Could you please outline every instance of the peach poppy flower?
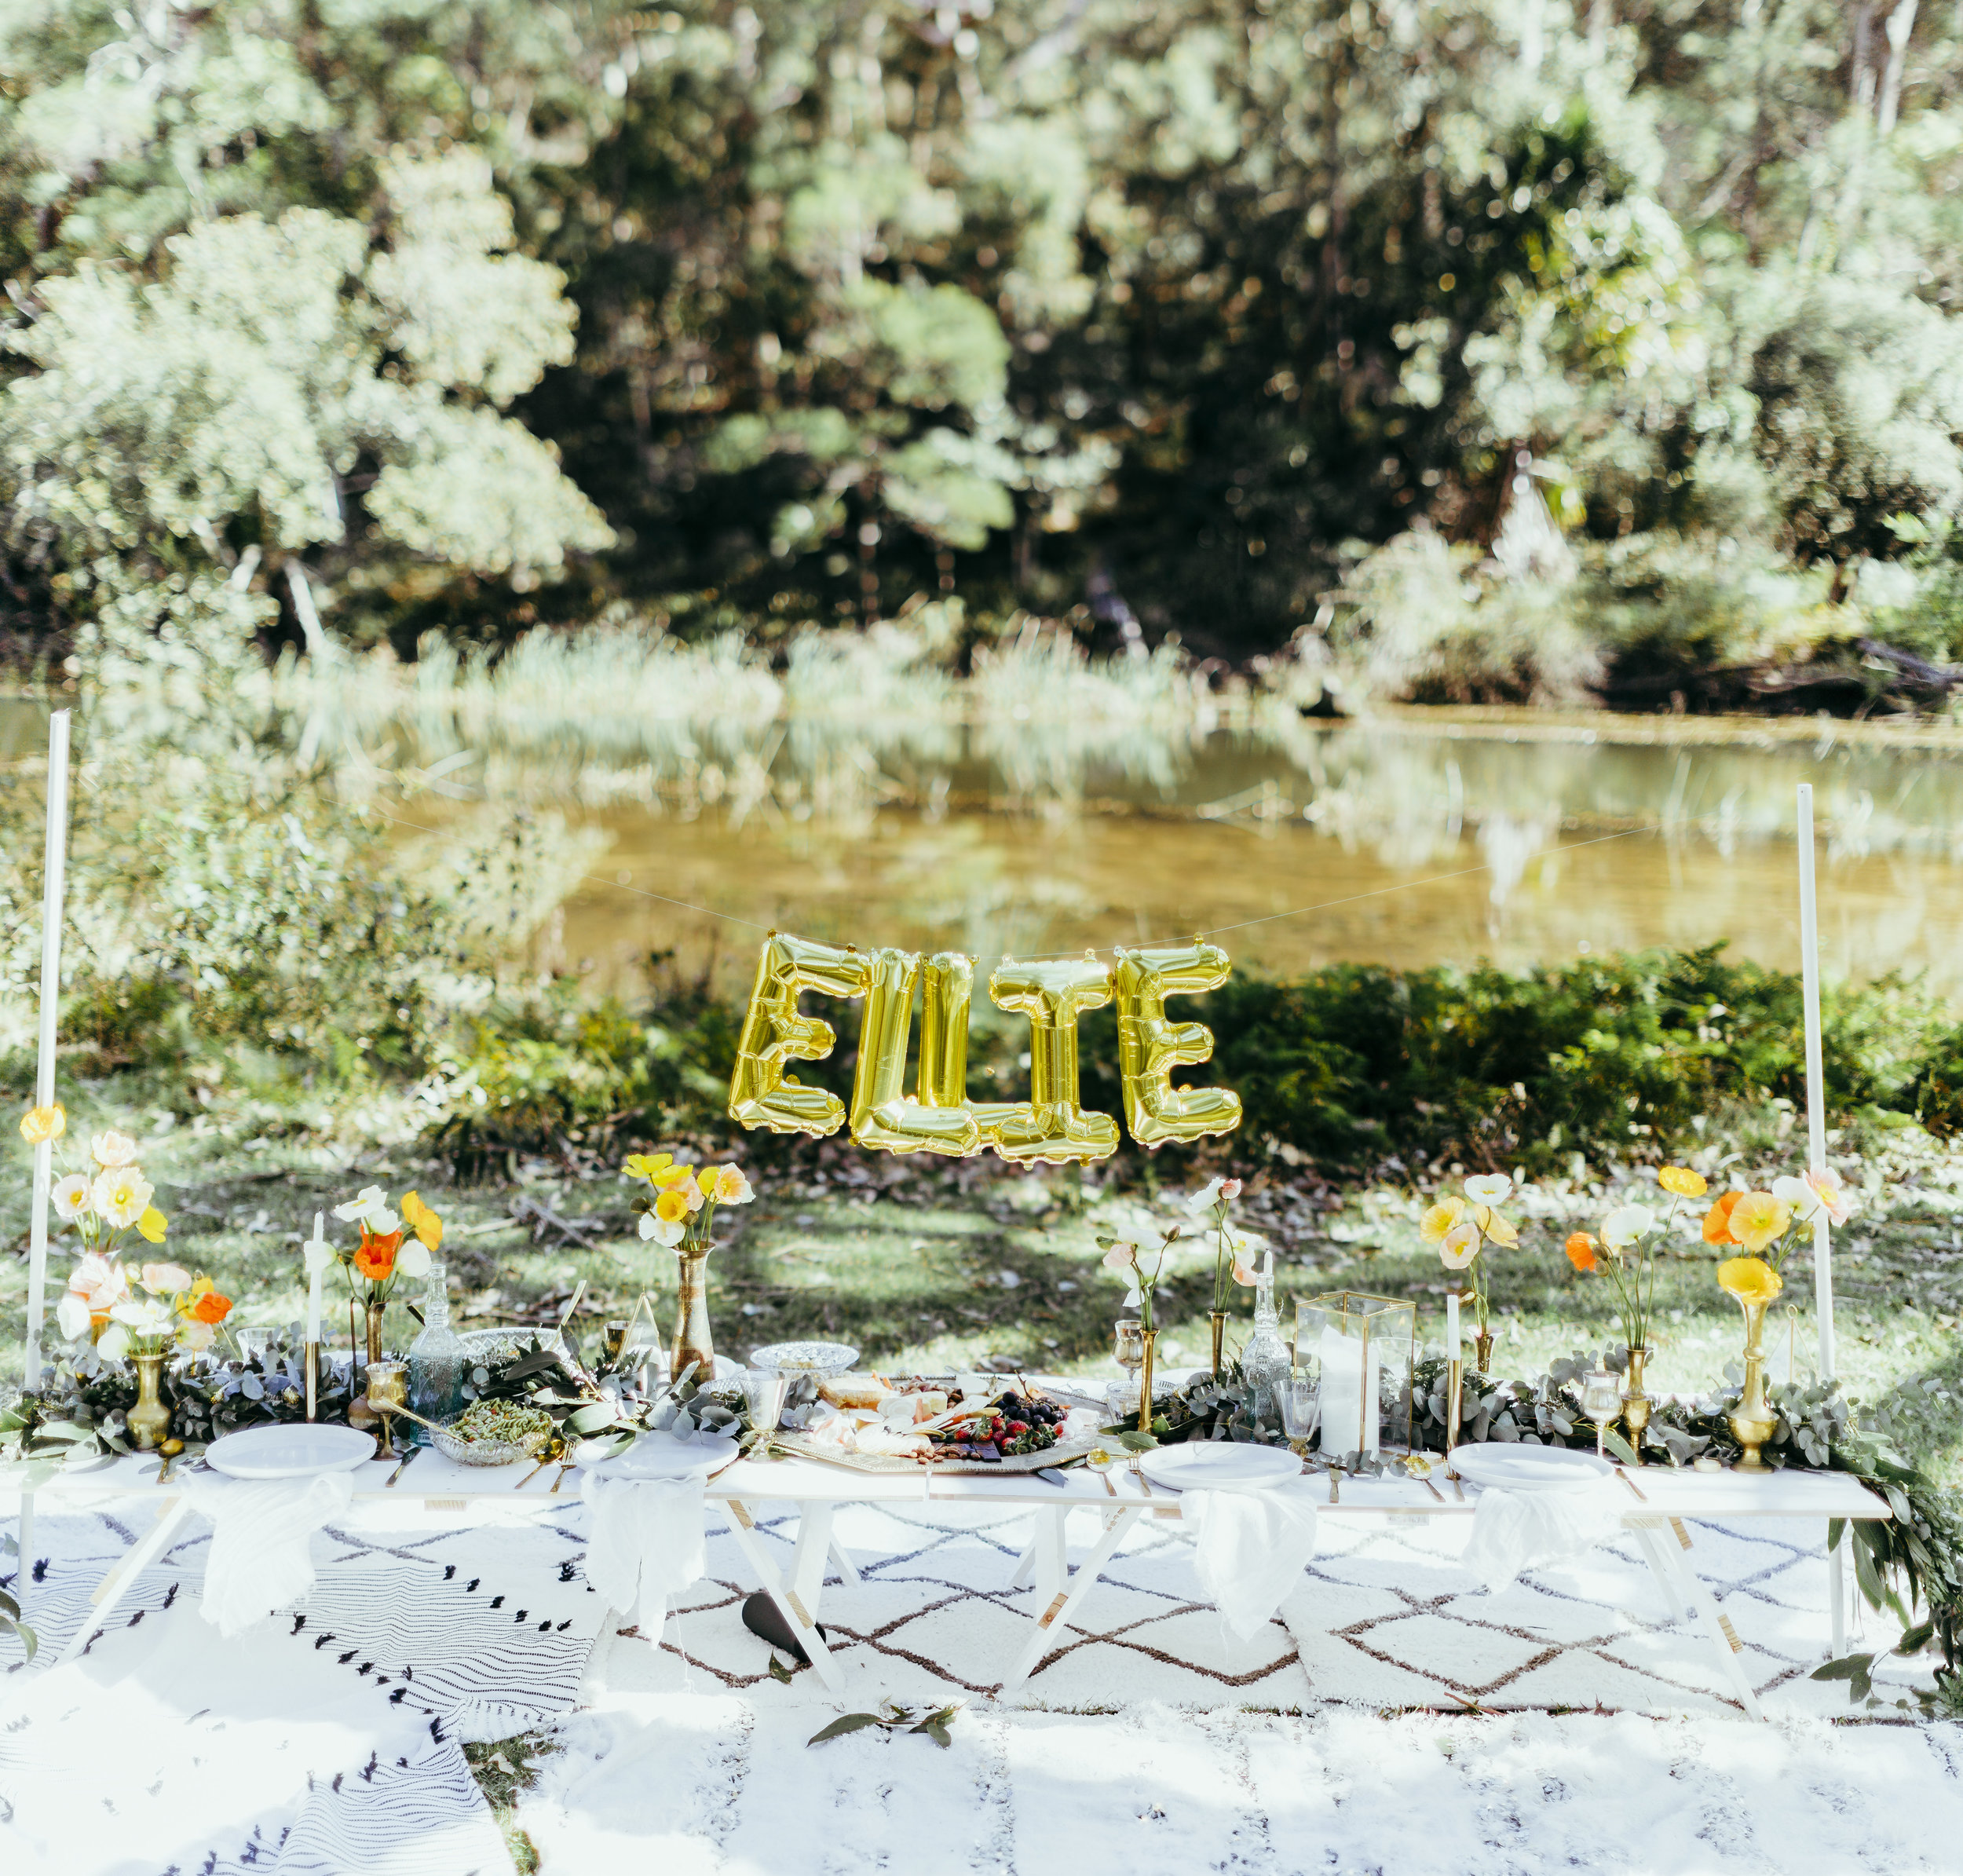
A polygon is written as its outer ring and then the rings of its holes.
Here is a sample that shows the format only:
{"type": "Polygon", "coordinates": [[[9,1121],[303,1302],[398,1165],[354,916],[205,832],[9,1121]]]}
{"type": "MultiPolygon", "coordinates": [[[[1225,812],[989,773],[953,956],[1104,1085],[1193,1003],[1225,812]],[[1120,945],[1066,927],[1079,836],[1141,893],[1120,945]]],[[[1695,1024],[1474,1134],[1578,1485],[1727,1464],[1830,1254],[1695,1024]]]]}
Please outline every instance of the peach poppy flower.
{"type": "Polygon", "coordinates": [[[1566,1241],[1565,1250],[1571,1263],[1578,1271],[1592,1271],[1597,1266],[1597,1241],[1592,1234],[1578,1231],[1570,1234],[1566,1241]]]}
{"type": "Polygon", "coordinates": [[[1752,1252],[1760,1252],[1785,1233],[1792,1222],[1792,1207],[1770,1192],[1753,1190],[1744,1194],[1731,1209],[1729,1219],[1731,1240],[1752,1252]]]}
{"type": "Polygon", "coordinates": [[[25,1112],[20,1124],[21,1135],[28,1143],[38,1146],[62,1136],[66,1128],[65,1109],[58,1103],[43,1106],[32,1107],[25,1112]]]}
{"type": "Polygon", "coordinates": [[[1468,1267],[1479,1252],[1481,1242],[1480,1231],[1475,1224],[1468,1220],[1453,1226],[1439,1241],[1439,1255],[1446,1267],[1459,1271],[1468,1267]]]}
{"type": "Polygon", "coordinates": [[[221,1322],[231,1311],[232,1302],[210,1285],[208,1279],[204,1281],[206,1285],[194,1298],[187,1313],[194,1321],[212,1325],[221,1322]]]}
{"type": "Polygon", "coordinates": [[[1706,1242],[1720,1245],[1732,1243],[1730,1226],[1731,1213],[1738,1201],[1745,1196],[1742,1190],[1733,1190],[1724,1193],[1714,1202],[1703,1220],[1702,1237],[1706,1242]]]}
{"type": "Polygon", "coordinates": [[[373,1282],[386,1282],[393,1272],[397,1253],[404,1234],[399,1230],[379,1236],[364,1228],[361,1241],[353,1253],[353,1263],[357,1274],[373,1282]]]}

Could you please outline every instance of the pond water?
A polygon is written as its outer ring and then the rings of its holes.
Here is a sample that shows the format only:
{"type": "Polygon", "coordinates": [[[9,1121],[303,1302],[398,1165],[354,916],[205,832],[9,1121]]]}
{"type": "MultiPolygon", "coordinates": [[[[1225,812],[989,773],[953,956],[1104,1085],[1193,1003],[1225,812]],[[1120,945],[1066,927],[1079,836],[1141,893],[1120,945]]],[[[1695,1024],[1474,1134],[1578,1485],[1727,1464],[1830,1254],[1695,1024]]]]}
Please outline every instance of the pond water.
{"type": "Polygon", "coordinates": [[[1789,969],[1799,964],[1795,784],[1815,784],[1823,962],[1830,976],[1922,972],[1947,990],[1963,993],[1963,763],[1947,755],[1821,739],[1621,744],[1575,725],[1429,731],[1401,722],[1143,739],[1043,779],[1040,751],[963,731],[938,762],[912,748],[897,762],[865,744],[802,762],[762,741],[741,786],[742,748],[674,795],[587,806],[574,814],[610,843],[564,909],[565,959],[624,987],[652,950],[732,978],[746,973],[759,931],[641,895],[652,894],[813,938],[1027,956],[1208,931],[1241,964],[1281,974],[1336,960],[1523,964],[1618,949],[1729,941],[1735,953],[1789,969]],[[857,784],[826,779],[843,762],[857,784]]]}

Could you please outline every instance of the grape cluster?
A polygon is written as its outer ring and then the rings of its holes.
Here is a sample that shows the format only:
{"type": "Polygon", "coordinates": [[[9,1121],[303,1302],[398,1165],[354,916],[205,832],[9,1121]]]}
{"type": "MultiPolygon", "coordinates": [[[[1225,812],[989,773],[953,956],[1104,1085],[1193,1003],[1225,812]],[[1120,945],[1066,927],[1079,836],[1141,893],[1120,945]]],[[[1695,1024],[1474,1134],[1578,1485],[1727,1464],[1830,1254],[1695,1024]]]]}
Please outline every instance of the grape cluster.
{"type": "Polygon", "coordinates": [[[938,1456],[993,1463],[1007,1457],[1041,1451],[1057,1443],[1067,1410],[1040,1395],[1025,1397],[1010,1390],[987,1403],[989,1411],[987,1421],[963,1421],[954,1437],[936,1441],[938,1456]]]}

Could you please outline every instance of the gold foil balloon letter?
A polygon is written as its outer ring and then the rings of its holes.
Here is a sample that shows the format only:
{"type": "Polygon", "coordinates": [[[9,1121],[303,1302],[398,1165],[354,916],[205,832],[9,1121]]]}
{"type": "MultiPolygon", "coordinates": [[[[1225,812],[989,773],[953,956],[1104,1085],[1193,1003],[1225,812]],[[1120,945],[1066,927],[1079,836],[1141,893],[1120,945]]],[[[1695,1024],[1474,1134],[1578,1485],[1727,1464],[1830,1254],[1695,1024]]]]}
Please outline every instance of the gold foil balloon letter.
{"type": "Polygon", "coordinates": [[[762,947],[751,1000],[739,1042],[729,1106],[730,1117],[744,1127],[822,1135],[836,1132],[847,1117],[844,1103],[826,1090],[804,1086],[785,1071],[789,1063],[828,1056],[836,1037],[830,1023],[799,1014],[797,998],[805,990],[850,998],[864,993],[871,972],[868,956],[854,950],[772,933],[762,947]]]}
{"type": "MultiPolygon", "coordinates": [[[[963,1103],[958,1079],[952,1100],[944,1103],[933,1097],[938,1084],[930,1076],[930,1057],[938,1066],[952,1055],[958,1074],[964,1074],[967,1001],[960,1000],[959,1035],[945,1033],[945,1000],[936,997],[941,956],[930,964],[927,1022],[922,1047],[920,1099],[909,1101],[903,1091],[915,986],[920,975],[920,960],[916,954],[884,948],[868,956],[865,1007],[850,1118],[852,1137],[861,1146],[902,1154],[924,1150],[964,1157],[979,1150],[980,1136],[974,1117],[963,1103]]],[[[971,976],[971,962],[960,959],[971,976]]]]}
{"type": "Polygon", "coordinates": [[[979,1104],[974,1110],[985,1137],[1000,1156],[1012,1161],[1057,1163],[1102,1158],[1115,1151],[1118,1140],[1117,1125],[1109,1115],[1080,1110],[1077,1018],[1083,1011],[1102,1006],[1111,999],[1111,972],[1091,952],[1080,960],[1021,962],[1005,959],[990,979],[990,996],[999,1008],[1028,1015],[1032,1026],[1030,1102],[979,1104]]]}
{"type": "Polygon", "coordinates": [[[1199,993],[1218,987],[1229,975],[1229,960],[1221,948],[1196,940],[1188,945],[1117,949],[1114,980],[1117,1000],[1120,1070],[1127,1128],[1135,1142],[1148,1147],[1228,1132],[1238,1125],[1243,1111],[1239,1097],[1218,1087],[1175,1091],[1168,1081],[1171,1068],[1205,1062],[1211,1055],[1215,1039],[1205,1026],[1167,1021],[1164,1004],[1168,995],[1199,993]]]}

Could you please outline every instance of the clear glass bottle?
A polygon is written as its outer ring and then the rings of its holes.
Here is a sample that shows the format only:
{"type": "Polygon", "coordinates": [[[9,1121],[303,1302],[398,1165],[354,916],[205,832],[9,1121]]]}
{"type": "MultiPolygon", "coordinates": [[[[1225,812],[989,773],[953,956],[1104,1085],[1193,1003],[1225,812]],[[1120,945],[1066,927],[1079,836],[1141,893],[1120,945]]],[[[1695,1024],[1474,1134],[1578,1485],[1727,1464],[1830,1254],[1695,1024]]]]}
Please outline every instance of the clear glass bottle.
{"type": "Polygon", "coordinates": [[[1256,1418],[1281,1426],[1282,1403],[1290,1377],[1291,1359],[1289,1345],[1279,1333],[1279,1318],[1274,1299],[1274,1281],[1271,1268],[1264,1267],[1256,1279],[1255,1331],[1241,1355],[1242,1375],[1251,1391],[1250,1406],[1256,1418]]]}
{"type": "MultiPolygon", "coordinates": [[[[445,1264],[438,1260],[430,1265],[422,1306],[425,1325],[409,1350],[409,1405],[415,1412],[430,1420],[440,1421],[459,1410],[465,1351],[462,1340],[449,1326],[445,1264]]],[[[417,1443],[428,1443],[428,1429],[409,1422],[417,1443]]]]}

